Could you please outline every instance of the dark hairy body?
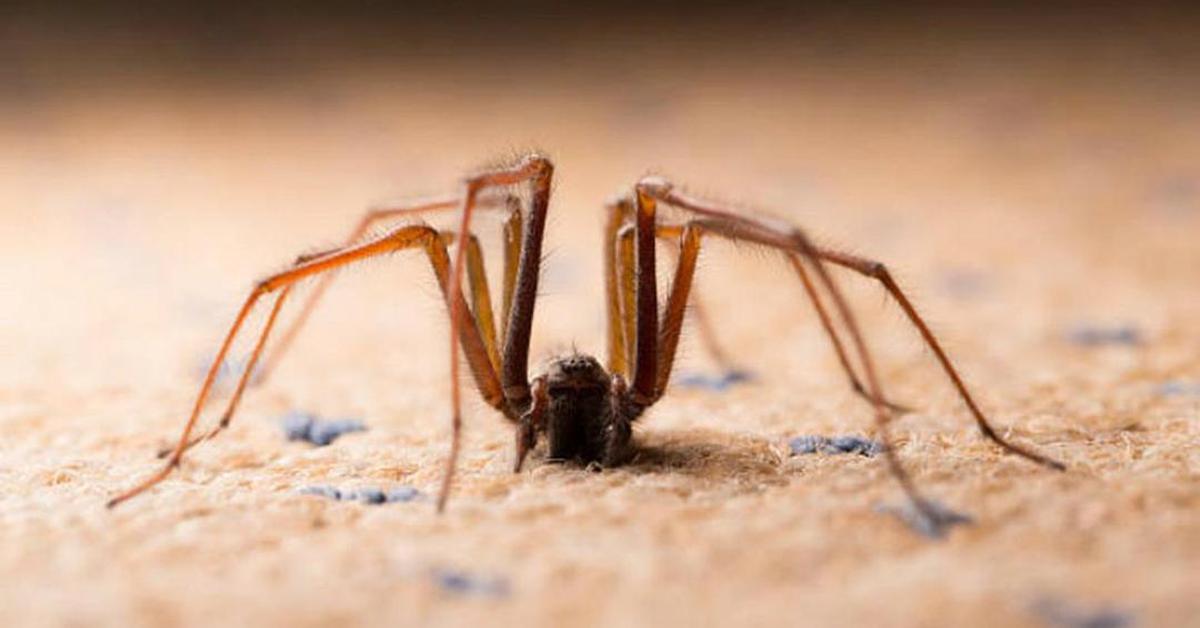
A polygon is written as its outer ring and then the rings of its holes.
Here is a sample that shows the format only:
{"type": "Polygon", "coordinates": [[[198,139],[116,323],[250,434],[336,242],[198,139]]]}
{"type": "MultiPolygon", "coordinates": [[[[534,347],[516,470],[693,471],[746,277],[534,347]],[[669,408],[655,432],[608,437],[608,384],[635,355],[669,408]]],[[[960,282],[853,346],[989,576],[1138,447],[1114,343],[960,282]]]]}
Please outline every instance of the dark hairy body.
{"type": "Polygon", "coordinates": [[[369,258],[408,248],[424,249],[445,297],[451,320],[452,440],[437,508],[443,509],[452,484],[461,434],[460,351],[484,400],[515,426],[515,470],[519,471],[529,452],[544,438],[549,459],[612,466],[626,462],[631,454],[632,424],[667,392],[703,237],[716,237],[780,251],[798,275],[853,389],[872,404],[886,462],[917,510],[934,519],[938,515],[902,468],[887,434],[891,414],[904,408],[888,401],[857,322],[827,266],[840,266],[879,282],[896,301],[932,351],[984,435],[1006,451],[1061,471],[1063,464],[1002,438],[986,419],[938,341],[882,263],[814,245],[803,230],[786,223],[748,216],[682,193],[666,180],[647,176],[609,205],[604,240],[608,325],[608,369],[590,355],[574,354],[553,359],[544,373],[529,377],[529,349],[554,165],[546,157],[532,153],[511,166],[488,170],[467,179],[461,195],[398,207],[370,210],[341,248],[298,257],[291,268],[261,280],[246,299],[210,369],[180,439],[159,472],[108,502],[112,507],[154,486],[178,467],[185,451],[228,427],[283,306],[297,281],[322,276],[296,321],[286,331],[261,371],[264,380],[284,353],[334,275],[330,271],[369,258]],[[195,437],[193,432],[217,371],[250,311],[266,295],[276,296],[241,379],[216,427],[195,437]],[[471,218],[477,210],[506,210],[501,311],[497,327],[479,242],[471,230],[471,218]],[[461,212],[458,231],[440,231],[423,224],[401,226],[360,244],[370,227],[379,221],[451,209],[461,212]],[[656,244],[661,239],[678,244],[678,258],[661,314],[656,283],[656,244]],[[689,219],[678,223],[660,222],[656,208],[660,203],[684,212],[689,219]],[[521,184],[530,185],[528,208],[514,195],[493,195],[496,190],[521,184]],[[842,336],[848,336],[854,352],[848,352],[842,336]],[[448,244],[457,243],[451,259],[448,244]]]}

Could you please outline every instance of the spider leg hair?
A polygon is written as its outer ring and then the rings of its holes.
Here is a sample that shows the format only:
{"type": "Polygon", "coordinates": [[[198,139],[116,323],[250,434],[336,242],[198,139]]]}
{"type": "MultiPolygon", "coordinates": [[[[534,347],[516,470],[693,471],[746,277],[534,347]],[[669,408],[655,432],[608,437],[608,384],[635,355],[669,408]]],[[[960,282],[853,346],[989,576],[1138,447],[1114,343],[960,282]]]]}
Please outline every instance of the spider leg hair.
{"type": "MultiPolygon", "coordinates": [[[[359,242],[381,223],[399,218],[416,217],[430,213],[455,209],[461,206],[462,200],[458,195],[424,199],[402,203],[387,204],[369,209],[361,218],[340,247],[329,250],[301,255],[296,258],[294,265],[299,266],[312,259],[324,256],[359,242]]],[[[275,344],[255,379],[256,384],[262,384],[276,369],[309,319],[318,302],[336,277],[336,273],[328,273],[321,276],[308,294],[299,311],[275,344]]],[[[479,208],[505,208],[509,213],[508,225],[514,215],[519,224],[520,200],[512,195],[497,196],[487,195],[479,198],[479,208]]],[[[512,249],[506,238],[506,261],[512,249]]],[[[386,232],[378,237],[385,237],[386,232]]]]}
{"type": "Polygon", "coordinates": [[[917,511],[932,521],[938,520],[938,514],[929,501],[922,496],[898,459],[889,435],[890,414],[876,369],[856,319],[846,300],[823,262],[825,258],[811,242],[804,231],[787,224],[744,216],[678,192],[669,182],[658,178],[645,178],[636,186],[639,209],[658,200],[696,216],[684,226],[681,256],[659,337],[663,339],[662,355],[668,358],[657,378],[657,386],[643,398],[647,405],[660,397],[669,379],[670,361],[682,322],[683,308],[694,272],[695,254],[687,255],[689,248],[698,252],[700,231],[733,240],[739,240],[777,249],[799,256],[799,261],[809,265],[830,297],[845,329],[849,333],[865,375],[869,399],[874,407],[877,428],[885,446],[884,453],[888,466],[917,511]]]}
{"type": "Polygon", "coordinates": [[[934,355],[974,419],[983,435],[1005,450],[1043,466],[1061,471],[1066,469],[1064,464],[1045,455],[1007,441],[996,432],[968,390],[963,380],[929,327],[883,263],[826,248],[816,248],[815,252],[817,257],[832,264],[844,267],[879,282],[900,307],[934,355]]]}
{"type": "MultiPolygon", "coordinates": [[[[472,217],[481,193],[486,189],[530,182],[532,190],[528,214],[524,217],[520,253],[514,280],[513,295],[505,328],[500,380],[507,407],[517,416],[523,415],[531,402],[528,374],[528,354],[540,271],[541,253],[553,175],[553,165],[545,156],[531,153],[513,166],[483,172],[467,179],[462,197],[458,240],[449,276],[449,293],[457,294],[460,289],[472,217]]],[[[451,304],[450,363],[451,391],[451,445],[436,506],[438,512],[443,512],[451,489],[459,455],[461,439],[461,393],[458,385],[459,363],[458,354],[459,332],[464,326],[465,303],[455,299],[451,304]]]]}
{"type": "MultiPolygon", "coordinates": [[[[255,355],[260,354],[268,333],[287,293],[294,284],[309,277],[320,275],[366,259],[418,246],[424,249],[437,276],[450,312],[466,311],[466,302],[457,284],[451,286],[449,256],[441,234],[433,228],[421,224],[398,228],[382,238],[328,253],[322,257],[313,258],[258,282],[246,298],[210,367],[179,440],[161,470],[107,502],[111,508],[155,486],[179,467],[183,454],[193,443],[192,434],[218,371],[242,325],[260,298],[275,291],[279,293],[267,323],[255,349],[255,355]]],[[[453,327],[455,334],[461,334],[463,347],[477,384],[486,402],[507,414],[508,409],[498,377],[490,362],[486,348],[476,325],[458,325],[453,327]]],[[[228,411],[230,416],[222,418],[223,425],[227,424],[256,358],[252,358],[228,411]]]]}

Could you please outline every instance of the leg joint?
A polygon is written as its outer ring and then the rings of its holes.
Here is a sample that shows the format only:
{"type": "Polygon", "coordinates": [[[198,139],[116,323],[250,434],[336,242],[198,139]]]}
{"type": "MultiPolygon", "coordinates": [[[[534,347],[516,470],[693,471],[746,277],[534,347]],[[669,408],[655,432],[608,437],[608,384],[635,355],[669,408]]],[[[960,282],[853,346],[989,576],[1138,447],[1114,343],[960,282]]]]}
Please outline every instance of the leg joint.
{"type": "Polygon", "coordinates": [[[660,200],[664,200],[674,188],[673,184],[664,178],[656,176],[645,176],[634,186],[638,194],[642,194],[660,200]]]}
{"type": "Polygon", "coordinates": [[[705,229],[702,223],[698,221],[692,220],[684,224],[680,238],[680,242],[681,246],[685,245],[692,242],[698,242],[703,234],[705,229]]]}

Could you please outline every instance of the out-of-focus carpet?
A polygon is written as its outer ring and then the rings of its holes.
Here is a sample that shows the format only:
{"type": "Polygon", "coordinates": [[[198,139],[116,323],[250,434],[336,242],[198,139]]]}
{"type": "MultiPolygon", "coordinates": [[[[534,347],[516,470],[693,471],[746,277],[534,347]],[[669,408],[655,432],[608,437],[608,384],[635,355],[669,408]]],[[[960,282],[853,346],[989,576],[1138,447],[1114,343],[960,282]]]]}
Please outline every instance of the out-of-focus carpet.
{"type": "MultiPolygon", "coordinates": [[[[1124,58],[1103,73],[1079,57],[1048,66],[1013,58],[993,72],[984,57],[961,67],[937,55],[888,60],[871,71],[831,53],[826,63],[791,63],[771,56],[698,68],[686,59],[631,57],[610,76],[561,67],[526,82],[513,77],[478,81],[423,68],[333,71],[300,86],[148,87],[61,90],[9,102],[0,121],[0,210],[3,216],[0,328],[0,625],[498,625],[1042,625],[1098,617],[1161,626],[1200,623],[1200,131],[1197,83],[1171,81],[1124,58]],[[155,490],[110,513],[104,500],[159,467],[154,451],[178,437],[205,364],[253,281],[304,251],[335,244],[373,201],[453,190],[465,171],[535,145],[558,165],[533,355],[538,360],[573,347],[601,354],[605,327],[600,269],[601,202],[652,170],[693,190],[787,217],[831,242],[888,262],[914,296],[1002,433],[1067,462],[1069,471],[1055,474],[1001,453],[981,438],[927,350],[876,285],[839,273],[868,330],[889,395],[918,409],[895,424],[900,457],[927,494],[975,519],[936,543],[878,510],[902,500],[882,461],[854,456],[788,456],[787,438],[803,434],[871,434],[870,409],[851,395],[797,281],[776,258],[714,243],[704,254],[697,285],[726,346],[757,379],[724,392],[678,388],[640,422],[641,463],[601,473],[541,463],[511,474],[511,429],[470,391],[462,466],[448,511],[437,517],[430,499],[375,506],[297,494],[306,485],[435,491],[448,443],[447,325],[425,260],[400,253],[342,275],[293,352],[269,382],[249,392],[231,431],[187,456],[181,470],[155,490]],[[284,441],[276,420],[293,409],[361,419],[370,427],[321,449],[284,441]],[[1080,332],[1128,330],[1113,343],[1089,344],[1080,332]]],[[[688,335],[680,373],[711,373],[714,367],[688,335]]]]}

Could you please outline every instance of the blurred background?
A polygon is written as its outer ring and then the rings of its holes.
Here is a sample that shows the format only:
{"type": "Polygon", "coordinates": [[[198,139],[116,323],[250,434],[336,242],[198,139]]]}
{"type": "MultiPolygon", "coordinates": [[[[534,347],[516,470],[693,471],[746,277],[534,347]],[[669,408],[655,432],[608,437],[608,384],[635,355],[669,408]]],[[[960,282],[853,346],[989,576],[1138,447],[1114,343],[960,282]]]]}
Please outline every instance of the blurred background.
{"type": "MultiPolygon", "coordinates": [[[[595,8],[548,3],[158,3],[6,3],[0,22],[0,137],[6,327],[16,355],[51,344],[75,346],[113,321],[144,315],[142,300],[177,308],[219,296],[304,249],[337,243],[365,206],[385,200],[448,191],[465,172],[537,147],[559,162],[554,246],[586,303],[597,303],[598,205],[648,172],[665,174],[702,193],[789,215],[828,239],[918,267],[924,239],[970,230],[1033,245],[1041,259],[1002,272],[1063,273],[1062,282],[1104,281],[1126,272],[1191,273],[1191,248],[1164,250],[1151,239],[1195,228],[1198,149],[1196,12],[1165,5],[954,6],[927,4],[902,8],[870,3],[716,3],[618,2],[595,8]],[[1028,234],[1009,228],[1018,216],[1031,219],[1028,234]]],[[[962,248],[927,261],[960,274],[1001,272],[983,250],[962,248]]],[[[596,332],[598,317],[576,317],[568,338],[596,332]]],[[[17,364],[9,377],[34,382],[43,373],[17,364]]],[[[109,350],[130,358],[141,352],[123,339],[109,350]]],[[[1173,296],[1147,288],[1147,302],[1173,296]]]]}
{"type": "MultiPolygon", "coordinates": [[[[1200,15],[1185,5],[1122,3],[1019,4],[617,2],[598,7],[559,3],[8,2],[0,8],[0,425],[12,441],[0,454],[1,569],[14,584],[1,604],[16,624],[94,622],[173,624],[220,618],[222,604],[248,624],[306,611],[314,625],[359,615],[364,605],[390,605],[391,617],[413,617],[384,599],[399,585],[422,619],[573,619],[581,607],[612,623],[738,620],[748,604],[762,623],[784,623],[798,608],[829,621],[860,618],[887,599],[899,624],[1054,622],[1030,610],[1046,591],[1080,605],[1111,604],[1158,626],[1195,621],[1197,592],[1186,559],[1200,560],[1195,417],[1200,357],[1200,15]],[[991,521],[1016,519],[1034,538],[992,529],[925,553],[900,534],[868,549],[842,537],[847,521],[812,504],[810,493],[840,486],[832,470],[782,489],[723,510],[694,510],[683,494],[714,500],[741,487],[724,469],[672,481],[652,515],[639,493],[571,511],[564,538],[592,535],[596,556],[530,548],[521,538],[547,538],[564,514],[525,493],[495,497],[511,436],[480,404],[473,412],[464,515],[439,524],[424,512],[386,520],[328,515],[340,546],[303,570],[304,554],[279,538],[295,514],[290,496],[300,461],[280,455],[269,417],[293,407],[363,415],[386,426],[336,461],[344,478],[371,475],[431,485],[444,447],[445,319],[424,262],[414,255],[366,265],[339,282],[271,386],[247,399],[245,427],[199,458],[204,485],[164,492],[152,517],[134,509],[112,519],[92,506],[154,465],[146,454],[175,433],[222,331],[255,280],[304,252],[339,244],[368,205],[455,190],[464,174],[536,148],[556,161],[556,183],[533,356],[538,360],[573,346],[601,353],[605,326],[600,269],[602,202],[649,173],[665,175],[693,192],[795,221],[826,242],[889,262],[1002,425],[1023,425],[1057,454],[1092,473],[1078,484],[1044,478],[1015,462],[988,480],[972,476],[988,464],[945,462],[923,479],[991,521]],[[360,562],[353,540],[420,532],[429,557],[465,553],[509,572],[520,597],[499,617],[490,606],[446,611],[445,600],[388,581],[389,567],[360,562]],[[276,530],[221,501],[250,486],[262,489],[276,530]],[[332,603],[318,567],[363,589],[332,603]],[[757,530],[765,553],[751,558],[725,524],[757,530]],[[180,602],[172,586],[205,593],[209,601],[180,602]],[[1042,499],[1058,505],[1031,526],[1042,499]],[[682,530],[684,510],[706,522],[682,530]]],[[[870,419],[854,402],[794,281],[775,260],[715,244],[702,260],[701,293],[739,362],[758,372],[763,384],[737,396],[735,419],[720,401],[688,393],[656,413],[650,431],[750,434],[757,443],[805,429],[863,431],[870,419]]],[[[903,426],[917,435],[910,457],[967,445],[977,461],[988,456],[922,346],[875,286],[846,277],[897,397],[929,409],[903,426]]],[[[572,505],[584,489],[569,475],[524,480],[572,505]]],[[[712,369],[696,346],[687,345],[683,371],[712,369]]],[[[871,484],[891,488],[877,464],[871,484]]]]}

